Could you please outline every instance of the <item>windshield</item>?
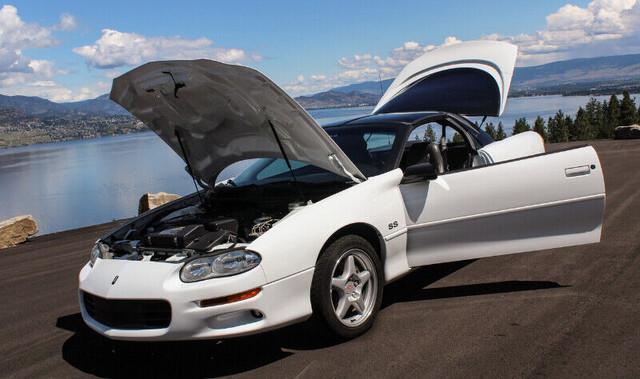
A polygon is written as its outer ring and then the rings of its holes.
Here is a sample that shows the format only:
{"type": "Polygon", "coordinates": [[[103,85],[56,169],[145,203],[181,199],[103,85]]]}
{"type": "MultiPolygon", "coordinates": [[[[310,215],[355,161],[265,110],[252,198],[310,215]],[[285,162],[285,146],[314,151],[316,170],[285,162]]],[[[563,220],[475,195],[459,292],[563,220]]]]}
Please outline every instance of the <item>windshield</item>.
{"type": "MultiPolygon", "coordinates": [[[[378,175],[385,171],[390,153],[396,138],[396,130],[369,126],[361,127],[337,127],[326,130],[331,137],[363,174],[368,177],[378,175]]],[[[229,184],[233,186],[259,185],[294,180],[284,160],[280,158],[262,158],[257,160],[233,179],[229,184]]],[[[346,182],[350,179],[312,165],[294,160],[290,160],[293,172],[297,181],[311,183],[335,182],[333,181],[346,182]]]]}

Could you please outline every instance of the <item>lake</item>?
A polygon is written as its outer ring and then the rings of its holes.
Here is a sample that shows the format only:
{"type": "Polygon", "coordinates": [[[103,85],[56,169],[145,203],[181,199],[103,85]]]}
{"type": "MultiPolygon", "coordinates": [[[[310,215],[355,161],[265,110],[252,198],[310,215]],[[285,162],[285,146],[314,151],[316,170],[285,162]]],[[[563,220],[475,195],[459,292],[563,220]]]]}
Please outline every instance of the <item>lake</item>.
{"type": "MultiPolygon", "coordinates": [[[[194,191],[193,183],[185,170],[183,161],[152,132],[36,145],[0,150],[0,221],[19,215],[30,214],[36,219],[41,235],[110,221],[135,216],[140,196],[147,192],[166,192],[185,195],[194,191]]],[[[579,106],[584,106],[590,97],[584,96],[563,97],[559,96],[541,96],[537,97],[510,99],[501,119],[489,118],[486,122],[502,121],[508,134],[517,118],[526,117],[531,125],[537,115],[541,115],[545,120],[559,109],[573,117],[579,106]]],[[[311,115],[321,124],[353,118],[369,114],[374,107],[311,110],[311,115]]],[[[235,175],[241,167],[235,167],[222,173],[221,178],[235,175]]],[[[600,96],[599,100],[608,99],[608,96],[600,96]]]]}

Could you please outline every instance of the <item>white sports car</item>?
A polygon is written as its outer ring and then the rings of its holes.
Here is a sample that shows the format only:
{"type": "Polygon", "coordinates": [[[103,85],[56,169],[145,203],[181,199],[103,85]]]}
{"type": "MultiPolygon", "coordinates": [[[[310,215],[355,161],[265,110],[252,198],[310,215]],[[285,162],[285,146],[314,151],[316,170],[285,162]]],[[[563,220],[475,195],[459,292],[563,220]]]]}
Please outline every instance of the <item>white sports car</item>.
{"type": "Polygon", "coordinates": [[[90,261],[79,274],[79,298],[82,315],[88,326],[109,338],[129,340],[176,340],[230,337],[256,333],[298,322],[313,315],[341,337],[355,337],[371,327],[382,301],[383,286],[417,267],[431,264],[599,242],[605,201],[603,175],[597,154],[589,145],[546,154],[542,138],[531,131],[497,142],[462,116],[498,116],[504,110],[518,49],[507,43],[485,41],[463,43],[434,50],[410,63],[396,78],[370,116],[320,127],[300,105],[262,74],[252,69],[207,60],[152,62],[115,79],[110,97],[140,119],[184,159],[188,170],[203,190],[145,213],[101,238],[92,250],[90,261]],[[255,161],[232,180],[217,181],[222,170],[243,159],[255,161]]]}

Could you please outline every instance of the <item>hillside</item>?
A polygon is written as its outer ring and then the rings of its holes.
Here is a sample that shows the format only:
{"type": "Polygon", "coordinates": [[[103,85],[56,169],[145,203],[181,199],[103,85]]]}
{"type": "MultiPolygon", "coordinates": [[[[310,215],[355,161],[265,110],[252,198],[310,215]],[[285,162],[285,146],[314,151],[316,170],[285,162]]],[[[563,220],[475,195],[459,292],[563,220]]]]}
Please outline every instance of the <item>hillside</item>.
{"type": "MultiPolygon", "coordinates": [[[[631,92],[640,92],[640,54],[565,60],[532,67],[516,67],[509,96],[515,97],[556,94],[569,95],[592,95],[620,93],[624,90],[631,92]]],[[[53,117],[69,120],[88,119],[93,117],[130,116],[127,111],[109,99],[107,94],[95,98],[77,102],[57,103],[37,97],[0,95],[0,108],[9,107],[24,112],[25,116],[40,118],[53,117]]],[[[305,109],[369,106],[376,105],[381,95],[389,86],[394,79],[379,81],[370,81],[337,87],[328,91],[306,96],[302,96],[295,98],[305,109]]]]}
{"type": "MultiPolygon", "coordinates": [[[[542,65],[526,67],[519,67],[515,69],[510,92],[510,96],[515,97],[558,94],[567,95],[595,95],[617,93],[627,90],[631,92],[638,92],[640,88],[640,54],[575,59],[555,62],[542,65]]],[[[394,79],[388,79],[381,82],[375,81],[368,81],[335,88],[323,93],[295,98],[308,109],[340,107],[346,107],[353,103],[358,94],[367,95],[368,105],[375,105],[381,96],[381,87],[384,92],[394,79]]]]}
{"type": "Polygon", "coordinates": [[[105,94],[93,99],[76,102],[62,103],[61,105],[65,106],[68,109],[91,114],[110,115],[130,115],[130,113],[116,103],[109,99],[109,94],[105,94]]]}
{"type": "Polygon", "coordinates": [[[352,91],[348,93],[344,93],[336,91],[327,91],[311,96],[300,96],[295,99],[300,105],[306,109],[332,108],[347,107],[371,106],[376,104],[380,98],[380,94],[374,94],[362,92],[352,91]]]}

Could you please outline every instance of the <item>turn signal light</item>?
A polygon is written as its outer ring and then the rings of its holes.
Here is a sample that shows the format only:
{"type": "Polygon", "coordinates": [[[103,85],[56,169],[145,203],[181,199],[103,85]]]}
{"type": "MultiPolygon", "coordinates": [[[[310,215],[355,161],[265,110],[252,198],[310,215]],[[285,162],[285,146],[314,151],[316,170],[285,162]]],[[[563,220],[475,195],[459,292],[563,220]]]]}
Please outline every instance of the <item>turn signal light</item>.
{"type": "Polygon", "coordinates": [[[256,296],[261,292],[262,288],[256,288],[240,293],[222,297],[207,299],[200,301],[200,307],[206,307],[220,305],[236,302],[252,298],[256,296]]]}

